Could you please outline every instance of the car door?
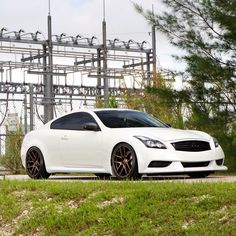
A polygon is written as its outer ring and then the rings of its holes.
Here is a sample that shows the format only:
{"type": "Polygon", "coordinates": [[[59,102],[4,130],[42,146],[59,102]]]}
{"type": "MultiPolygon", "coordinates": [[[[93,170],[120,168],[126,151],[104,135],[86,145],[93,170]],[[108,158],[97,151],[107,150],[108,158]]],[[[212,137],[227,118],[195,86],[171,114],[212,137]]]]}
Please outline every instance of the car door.
{"type": "Polygon", "coordinates": [[[87,112],[76,112],[63,117],[57,123],[51,126],[57,129],[64,130],[60,134],[60,145],[59,145],[61,161],[64,167],[71,168],[102,168],[101,164],[102,152],[101,148],[102,132],[98,131],[85,130],[84,128],[85,124],[90,123],[96,123],[95,119],[87,112]]]}
{"type": "Polygon", "coordinates": [[[60,170],[64,163],[62,159],[62,150],[61,148],[62,138],[64,135],[64,130],[60,129],[50,129],[50,132],[47,132],[44,136],[44,140],[46,141],[47,153],[48,153],[47,160],[48,164],[51,168],[60,170]]]}

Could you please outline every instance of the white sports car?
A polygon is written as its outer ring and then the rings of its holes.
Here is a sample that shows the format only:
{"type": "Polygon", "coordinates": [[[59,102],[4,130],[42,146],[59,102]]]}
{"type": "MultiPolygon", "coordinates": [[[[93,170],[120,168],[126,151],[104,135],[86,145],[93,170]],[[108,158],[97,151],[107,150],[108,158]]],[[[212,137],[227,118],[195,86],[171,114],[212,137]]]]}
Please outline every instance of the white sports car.
{"type": "Polygon", "coordinates": [[[224,163],[224,153],[217,140],[206,133],[198,131],[174,129],[145,113],[133,110],[123,109],[96,109],[94,110],[82,110],[70,113],[51,121],[38,130],[28,133],[25,137],[22,145],[21,154],[22,163],[30,177],[35,179],[42,178],[47,178],[53,173],[92,173],[102,178],[114,176],[120,179],[124,179],[129,178],[136,179],[140,177],[144,174],[150,175],[161,174],[174,174],[183,173],[193,177],[205,177],[214,172],[228,170],[224,163]]]}

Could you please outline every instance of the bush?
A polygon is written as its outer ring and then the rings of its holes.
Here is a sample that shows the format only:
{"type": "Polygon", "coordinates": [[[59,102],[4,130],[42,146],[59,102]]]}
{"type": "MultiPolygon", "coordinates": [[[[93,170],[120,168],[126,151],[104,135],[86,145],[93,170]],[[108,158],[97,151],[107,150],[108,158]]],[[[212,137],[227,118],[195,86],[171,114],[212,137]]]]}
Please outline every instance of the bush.
{"type": "Polygon", "coordinates": [[[13,174],[18,174],[22,172],[23,170],[21,162],[20,153],[21,146],[23,139],[23,133],[21,127],[17,127],[17,130],[13,132],[8,131],[6,137],[6,150],[5,155],[3,155],[0,159],[0,164],[8,170],[13,174]]]}

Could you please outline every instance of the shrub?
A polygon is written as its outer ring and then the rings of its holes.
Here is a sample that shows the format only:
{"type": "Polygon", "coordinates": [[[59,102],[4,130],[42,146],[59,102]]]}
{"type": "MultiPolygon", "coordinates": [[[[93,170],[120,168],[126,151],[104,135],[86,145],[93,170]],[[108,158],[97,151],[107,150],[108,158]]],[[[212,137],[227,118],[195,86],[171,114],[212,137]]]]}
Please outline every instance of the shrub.
{"type": "Polygon", "coordinates": [[[13,174],[18,174],[22,172],[23,170],[20,157],[20,152],[21,146],[23,139],[23,134],[22,130],[20,126],[18,126],[16,131],[7,131],[6,139],[6,143],[5,147],[6,147],[5,155],[3,155],[0,159],[0,164],[8,170],[13,174]]]}

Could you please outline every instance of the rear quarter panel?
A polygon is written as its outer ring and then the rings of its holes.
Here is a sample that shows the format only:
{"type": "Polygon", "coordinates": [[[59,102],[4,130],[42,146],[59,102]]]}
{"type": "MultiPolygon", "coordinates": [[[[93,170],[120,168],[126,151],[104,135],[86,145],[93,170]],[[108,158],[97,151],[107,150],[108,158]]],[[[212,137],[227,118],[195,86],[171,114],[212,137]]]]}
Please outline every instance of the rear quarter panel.
{"type": "Polygon", "coordinates": [[[43,129],[44,130],[38,130],[29,132],[24,138],[23,141],[21,149],[21,156],[22,164],[25,168],[26,166],[26,156],[27,152],[31,147],[35,147],[39,148],[43,155],[47,171],[50,164],[50,160],[47,158],[51,155],[49,155],[49,151],[47,147],[48,139],[48,134],[47,130],[43,129]]]}

